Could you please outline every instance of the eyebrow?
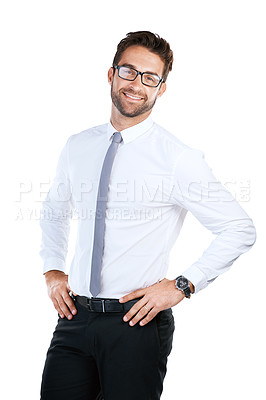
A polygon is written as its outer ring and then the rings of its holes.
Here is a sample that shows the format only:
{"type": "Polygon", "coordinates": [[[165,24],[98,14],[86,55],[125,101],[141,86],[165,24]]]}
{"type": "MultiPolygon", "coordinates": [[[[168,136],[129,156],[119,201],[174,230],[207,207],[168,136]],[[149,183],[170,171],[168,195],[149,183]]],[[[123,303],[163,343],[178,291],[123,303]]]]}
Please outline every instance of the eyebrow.
{"type": "MultiPolygon", "coordinates": [[[[125,62],[122,66],[135,69],[137,70],[136,66],[131,64],[126,63],[125,62]]],[[[159,78],[159,74],[156,73],[151,71],[143,71],[146,73],[158,76],[159,78]]]]}

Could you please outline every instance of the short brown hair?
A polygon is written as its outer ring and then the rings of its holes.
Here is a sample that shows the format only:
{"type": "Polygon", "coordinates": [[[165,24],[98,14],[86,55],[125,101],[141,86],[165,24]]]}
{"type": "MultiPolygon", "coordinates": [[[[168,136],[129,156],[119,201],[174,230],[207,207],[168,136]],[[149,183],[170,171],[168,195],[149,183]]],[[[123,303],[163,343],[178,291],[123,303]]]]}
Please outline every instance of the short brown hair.
{"type": "Polygon", "coordinates": [[[166,81],[168,74],[172,69],[173,59],[173,53],[168,42],[157,34],[155,34],[149,31],[139,31],[135,32],[131,32],[127,33],[126,37],[121,40],[118,45],[116,53],[113,60],[113,66],[117,65],[121,59],[123,53],[128,47],[137,45],[142,46],[146,48],[160,57],[164,63],[163,80],[166,81]]]}

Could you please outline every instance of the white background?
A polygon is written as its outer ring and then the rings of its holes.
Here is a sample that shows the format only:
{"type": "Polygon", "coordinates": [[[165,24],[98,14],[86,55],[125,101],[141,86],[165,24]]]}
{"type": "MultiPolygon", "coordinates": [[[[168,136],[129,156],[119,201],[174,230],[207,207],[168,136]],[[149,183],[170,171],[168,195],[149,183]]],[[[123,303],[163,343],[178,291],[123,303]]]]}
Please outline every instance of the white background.
{"type": "MultiPolygon", "coordinates": [[[[2,367],[1,398],[34,400],[38,399],[42,371],[46,353],[58,317],[47,295],[39,252],[40,243],[39,212],[41,203],[53,177],[59,153],[70,135],[109,120],[111,104],[107,76],[118,42],[128,32],[138,30],[150,30],[169,40],[174,53],[174,67],[168,78],[168,90],[155,106],[152,118],[190,146],[203,150],[207,161],[219,179],[228,186],[254,221],[259,236],[253,249],[238,259],[230,270],[207,288],[174,308],[176,328],[172,352],[169,359],[162,399],[193,398],[208,400],[262,399],[266,395],[264,379],[265,341],[265,215],[265,95],[266,91],[265,72],[265,2],[255,0],[151,1],[82,1],[78,0],[14,1],[10,0],[0,7],[1,67],[1,240],[1,361],[2,367]]],[[[212,235],[202,227],[193,216],[188,215],[182,232],[172,252],[168,278],[173,279],[197,259],[212,239],[212,235]]],[[[72,228],[68,261],[69,266],[73,252],[75,226],[72,228]]]]}

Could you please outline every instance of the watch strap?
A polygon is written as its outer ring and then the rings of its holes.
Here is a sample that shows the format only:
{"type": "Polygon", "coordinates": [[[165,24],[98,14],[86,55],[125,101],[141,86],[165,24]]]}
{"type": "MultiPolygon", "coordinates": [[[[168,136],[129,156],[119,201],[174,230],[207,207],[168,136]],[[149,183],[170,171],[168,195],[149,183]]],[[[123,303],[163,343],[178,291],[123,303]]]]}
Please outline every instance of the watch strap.
{"type": "Polygon", "coordinates": [[[183,291],[185,295],[185,297],[190,298],[191,294],[191,292],[190,287],[188,287],[183,290],[183,291]]]}

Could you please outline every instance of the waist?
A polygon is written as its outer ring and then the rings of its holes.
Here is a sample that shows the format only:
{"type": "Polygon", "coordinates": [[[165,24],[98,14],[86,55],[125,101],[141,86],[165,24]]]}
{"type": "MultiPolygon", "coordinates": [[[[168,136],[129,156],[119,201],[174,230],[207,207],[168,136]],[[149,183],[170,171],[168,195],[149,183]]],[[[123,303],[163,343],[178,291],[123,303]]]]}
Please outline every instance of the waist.
{"type": "Polygon", "coordinates": [[[138,302],[141,298],[136,298],[138,299],[131,300],[125,303],[121,303],[120,304],[119,299],[111,298],[89,298],[85,296],[81,296],[77,295],[78,296],[72,296],[75,303],[76,302],[77,302],[86,308],[88,311],[93,312],[128,312],[134,304],[138,302]]]}

